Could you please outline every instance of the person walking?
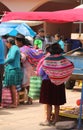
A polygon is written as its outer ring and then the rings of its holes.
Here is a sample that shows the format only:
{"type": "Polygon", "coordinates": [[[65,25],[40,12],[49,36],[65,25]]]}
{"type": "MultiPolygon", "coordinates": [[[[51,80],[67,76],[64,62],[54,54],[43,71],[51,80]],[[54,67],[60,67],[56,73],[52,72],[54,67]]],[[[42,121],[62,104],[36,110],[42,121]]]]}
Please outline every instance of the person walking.
{"type": "Polygon", "coordinates": [[[5,56],[4,47],[1,37],[0,40],[0,108],[2,108],[2,83],[4,70],[4,58],[5,56]]]}

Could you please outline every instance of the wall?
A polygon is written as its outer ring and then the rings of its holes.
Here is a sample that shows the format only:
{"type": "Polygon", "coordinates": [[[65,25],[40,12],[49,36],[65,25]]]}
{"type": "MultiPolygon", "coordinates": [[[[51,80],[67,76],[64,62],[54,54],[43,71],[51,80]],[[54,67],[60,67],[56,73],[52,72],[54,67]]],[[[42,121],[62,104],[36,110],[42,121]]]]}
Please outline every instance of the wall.
{"type": "Polygon", "coordinates": [[[12,11],[20,11],[18,12],[22,11],[26,11],[24,12],[29,11],[30,11],[40,6],[41,4],[46,2],[50,0],[41,0],[43,1],[37,0],[0,0],[0,2],[1,2],[5,5],[12,11]]]}
{"type": "Polygon", "coordinates": [[[54,36],[56,33],[59,33],[65,37],[63,38],[67,38],[70,37],[71,32],[72,28],[72,23],[62,24],[58,24],[46,23],[46,32],[49,33],[54,36]]]}

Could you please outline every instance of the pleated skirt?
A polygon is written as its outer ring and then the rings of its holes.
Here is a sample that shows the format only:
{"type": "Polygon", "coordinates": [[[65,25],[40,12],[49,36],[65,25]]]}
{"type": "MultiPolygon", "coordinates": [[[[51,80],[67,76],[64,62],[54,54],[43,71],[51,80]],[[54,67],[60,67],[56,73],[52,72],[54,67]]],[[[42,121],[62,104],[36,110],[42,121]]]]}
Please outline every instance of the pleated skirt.
{"type": "Polygon", "coordinates": [[[43,104],[58,105],[64,105],[62,104],[66,103],[66,96],[65,89],[65,85],[63,84],[57,86],[54,84],[49,80],[43,80],[42,83],[41,87],[40,96],[39,102],[43,104]]]}

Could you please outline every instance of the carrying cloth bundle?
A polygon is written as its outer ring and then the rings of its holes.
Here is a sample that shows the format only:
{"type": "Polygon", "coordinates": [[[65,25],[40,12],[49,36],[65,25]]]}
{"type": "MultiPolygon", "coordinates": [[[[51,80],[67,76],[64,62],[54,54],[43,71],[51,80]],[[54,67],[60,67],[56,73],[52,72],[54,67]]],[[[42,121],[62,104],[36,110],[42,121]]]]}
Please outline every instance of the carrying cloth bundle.
{"type": "Polygon", "coordinates": [[[30,79],[30,87],[28,96],[32,98],[33,99],[39,99],[40,95],[40,91],[41,85],[42,82],[41,77],[37,76],[32,76],[30,79]]]}
{"type": "Polygon", "coordinates": [[[59,85],[67,81],[70,77],[73,71],[74,67],[73,63],[63,56],[61,55],[52,55],[48,57],[44,60],[43,67],[44,70],[49,77],[51,81],[52,82],[56,85],[59,85]]]}
{"type": "Polygon", "coordinates": [[[43,56],[44,55],[42,50],[40,49],[34,49],[33,47],[29,46],[25,46],[21,48],[20,51],[26,55],[28,60],[30,64],[36,67],[38,62],[39,62],[39,61],[43,56]]]}

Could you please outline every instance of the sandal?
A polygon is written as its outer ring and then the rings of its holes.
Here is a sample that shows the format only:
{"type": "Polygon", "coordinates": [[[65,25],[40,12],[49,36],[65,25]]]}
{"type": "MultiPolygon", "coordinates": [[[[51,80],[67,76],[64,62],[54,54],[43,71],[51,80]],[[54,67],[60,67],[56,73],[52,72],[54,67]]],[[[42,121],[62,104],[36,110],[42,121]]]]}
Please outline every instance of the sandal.
{"type": "Polygon", "coordinates": [[[13,104],[12,104],[7,107],[9,108],[17,108],[17,106],[13,104]]]}
{"type": "Polygon", "coordinates": [[[50,126],[51,125],[49,121],[44,121],[46,122],[41,122],[40,125],[43,126],[50,126]]]}
{"type": "Polygon", "coordinates": [[[51,125],[55,126],[56,122],[51,122],[51,125]]]}

